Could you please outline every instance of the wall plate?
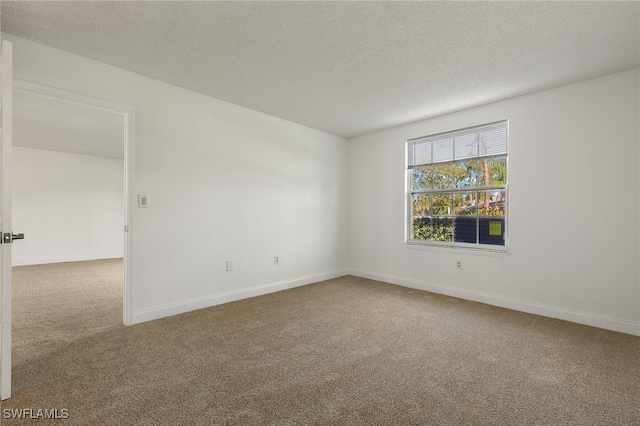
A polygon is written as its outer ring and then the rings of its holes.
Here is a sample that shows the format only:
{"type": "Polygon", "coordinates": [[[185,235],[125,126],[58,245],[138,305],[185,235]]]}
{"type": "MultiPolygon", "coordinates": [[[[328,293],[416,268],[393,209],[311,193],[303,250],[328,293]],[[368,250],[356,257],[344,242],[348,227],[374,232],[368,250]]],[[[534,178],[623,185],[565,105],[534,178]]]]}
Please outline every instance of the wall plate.
{"type": "Polygon", "coordinates": [[[145,194],[139,194],[138,197],[138,207],[141,208],[147,208],[149,204],[149,196],[145,194]]]}

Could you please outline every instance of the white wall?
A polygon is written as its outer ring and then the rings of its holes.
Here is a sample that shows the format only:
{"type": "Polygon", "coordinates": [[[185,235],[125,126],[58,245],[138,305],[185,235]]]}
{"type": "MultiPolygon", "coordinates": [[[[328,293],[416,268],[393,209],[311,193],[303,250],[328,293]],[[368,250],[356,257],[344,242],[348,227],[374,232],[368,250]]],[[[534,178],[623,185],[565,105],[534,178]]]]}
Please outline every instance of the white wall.
{"type": "Polygon", "coordinates": [[[13,229],[26,235],[26,239],[13,244],[12,255],[13,266],[122,257],[124,248],[124,204],[124,160],[18,147],[13,147],[12,194],[13,229]]]}
{"type": "Polygon", "coordinates": [[[150,208],[134,208],[132,231],[133,321],[139,322],[231,300],[286,288],[344,274],[347,266],[348,220],[347,141],[341,138],[201,95],[93,61],[12,36],[6,36],[14,45],[14,77],[135,107],[134,194],[149,194],[150,208]],[[233,260],[235,271],[225,272],[225,260],[233,260]],[[273,265],[273,255],[280,255],[281,265],[273,265]]]}
{"type": "Polygon", "coordinates": [[[516,309],[640,335],[639,244],[639,72],[634,70],[463,111],[353,139],[350,143],[350,265],[354,274],[516,309]],[[495,121],[508,119],[510,132],[509,172],[509,255],[504,257],[484,255],[463,250],[413,249],[404,245],[405,172],[405,140],[412,138],[495,121]],[[455,260],[463,260],[464,270],[455,270],[455,260]]]}

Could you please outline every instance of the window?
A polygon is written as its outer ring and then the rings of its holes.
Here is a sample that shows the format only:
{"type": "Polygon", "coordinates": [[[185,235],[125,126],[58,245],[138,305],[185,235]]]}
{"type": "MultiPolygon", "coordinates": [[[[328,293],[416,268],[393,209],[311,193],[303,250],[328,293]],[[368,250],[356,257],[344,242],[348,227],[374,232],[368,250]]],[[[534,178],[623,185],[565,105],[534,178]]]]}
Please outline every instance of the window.
{"type": "Polygon", "coordinates": [[[508,121],[503,121],[410,140],[407,143],[407,229],[406,241],[410,244],[438,245],[506,251],[507,191],[507,163],[508,121]]]}

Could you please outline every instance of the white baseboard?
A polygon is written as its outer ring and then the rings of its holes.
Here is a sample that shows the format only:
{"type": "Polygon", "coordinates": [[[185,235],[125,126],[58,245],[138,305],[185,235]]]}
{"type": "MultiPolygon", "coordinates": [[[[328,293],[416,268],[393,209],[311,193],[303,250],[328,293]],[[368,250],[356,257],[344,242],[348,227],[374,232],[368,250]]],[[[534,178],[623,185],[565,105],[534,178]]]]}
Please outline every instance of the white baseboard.
{"type": "Polygon", "coordinates": [[[154,320],[243,299],[271,293],[343,276],[350,275],[449,296],[542,316],[564,320],[576,323],[624,333],[633,335],[640,336],[640,323],[589,313],[571,310],[487,293],[464,289],[392,275],[354,269],[350,270],[341,270],[255,286],[235,291],[226,292],[204,297],[142,310],[133,313],[133,324],[154,320]]]}
{"type": "Polygon", "coordinates": [[[22,258],[17,258],[14,256],[12,260],[12,266],[26,266],[48,264],[58,263],[75,262],[93,260],[98,260],[119,258],[123,258],[123,253],[105,253],[86,255],[71,255],[52,257],[22,258]]]}
{"type": "Polygon", "coordinates": [[[409,278],[360,270],[349,270],[350,275],[435,293],[483,303],[495,306],[557,319],[619,332],[640,336],[640,323],[589,313],[566,309],[492,294],[421,281],[409,278]]]}
{"type": "Polygon", "coordinates": [[[348,274],[347,270],[336,271],[313,275],[306,276],[242,289],[234,291],[225,292],[204,297],[137,311],[133,313],[133,324],[149,321],[193,311],[247,298],[259,296],[330,279],[337,278],[348,274]]]}

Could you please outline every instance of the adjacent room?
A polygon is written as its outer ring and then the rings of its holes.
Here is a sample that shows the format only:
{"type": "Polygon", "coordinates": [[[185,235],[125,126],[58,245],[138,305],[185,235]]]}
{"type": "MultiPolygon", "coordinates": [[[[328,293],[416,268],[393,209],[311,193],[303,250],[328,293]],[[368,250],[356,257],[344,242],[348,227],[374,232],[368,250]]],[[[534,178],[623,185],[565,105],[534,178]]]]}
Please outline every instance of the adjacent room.
{"type": "Polygon", "coordinates": [[[123,257],[124,223],[124,126],[123,116],[94,107],[17,88],[14,92],[13,166],[12,171],[14,227],[31,236],[13,248],[13,265],[17,266],[123,257]]]}
{"type": "Polygon", "coordinates": [[[344,424],[348,425],[640,424],[640,2],[36,2],[2,1],[2,38],[13,45],[13,229],[26,237],[13,245],[13,336],[11,398],[2,401],[1,418],[9,424],[44,417],[72,424],[344,424]]]}
{"type": "Polygon", "coordinates": [[[98,107],[28,90],[18,85],[14,90],[13,114],[14,118],[12,161],[12,194],[13,226],[28,237],[15,245],[12,253],[13,273],[13,349],[24,360],[45,356],[56,349],[58,342],[76,340],[122,324],[124,264],[124,124],[122,116],[98,107]]]}

